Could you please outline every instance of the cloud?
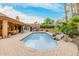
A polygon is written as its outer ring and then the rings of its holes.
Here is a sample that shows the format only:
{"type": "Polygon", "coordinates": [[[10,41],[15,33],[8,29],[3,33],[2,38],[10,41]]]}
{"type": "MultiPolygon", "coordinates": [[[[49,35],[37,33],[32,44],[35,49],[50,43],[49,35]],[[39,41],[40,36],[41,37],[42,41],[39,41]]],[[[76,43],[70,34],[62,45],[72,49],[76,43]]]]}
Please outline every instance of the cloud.
{"type": "Polygon", "coordinates": [[[34,7],[41,7],[42,8],[51,10],[56,11],[56,12],[61,10],[62,7],[63,6],[57,3],[20,3],[22,4],[18,4],[12,5],[16,7],[18,6],[16,5],[23,6],[25,8],[29,6],[34,7]]]}
{"type": "Polygon", "coordinates": [[[44,18],[42,18],[38,16],[28,16],[27,18],[27,22],[30,23],[38,22],[39,23],[43,22],[44,18]]]}
{"type": "Polygon", "coordinates": [[[25,15],[15,10],[11,7],[7,6],[4,7],[0,9],[1,12],[9,17],[14,18],[12,19],[16,19],[16,16],[19,16],[20,20],[20,22],[22,18],[24,22],[26,17],[25,16],[25,15]]]}
{"type": "MultiPolygon", "coordinates": [[[[36,22],[36,21],[40,23],[43,22],[44,18],[41,18],[41,16],[31,15],[33,13],[29,14],[23,14],[23,13],[16,10],[15,11],[14,7],[18,8],[16,7],[21,6],[25,8],[30,6],[35,7],[41,7],[42,8],[51,10],[58,13],[59,14],[61,14],[62,13],[62,7],[61,9],[62,5],[54,3],[53,4],[51,3],[24,3],[20,4],[22,3],[18,4],[17,3],[13,4],[6,4],[6,6],[4,6],[4,7],[0,5],[0,12],[2,12],[2,13],[7,15],[7,16],[15,19],[17,15],[18,17],[19,15],[20,21],[27,23],[31,23],[36,22]],[[61,12],[61,13],[60,13],[60,12],[61,12]]],[[[55,21],[57,19],[56,17],[55,21]]],[[[59,17],[59,16],[58,15],[58,17],[59,17]]]]}
{"type": "Polygon", "coordinates": [[[25,8],[29,6],[36,7],[41,7],[47,9],[49,9],[57,11],[59,9],[60,10],[62,8],[59,8],[63,6],[57,3],[21,3],[19,4],[15,3],[13,4],[8,4],[9,6],[12,5],[15,7],[19,6],[23,6],[25,8]]]}
{"type": "Polygon", "coordinates": [[[8,16],[9,17],[14,18],[12,19],[16,19],[16,16],[19,16],[20,21],[26,23],[32,23],[37,21],[37,22],[41,23],[43,20],[43,18],[36,16],[24,14],[20,12],[15,10],[15,9],[12,8],[14,7],[4,6],[6,7],[1,7],[0,10],[0,12],[8,16]],[[40,20],[41,20],[41,21],[40,22],[40,20]]]}
{"type": "Polygon", "coordinates": [[[50,3],[34,3],[36,4],[32,3],[31,4],[27,4],[23,6],[25,7],[28,6],[37,7],[41,7],[47,9],[53,10],[56,11],[60,11],[62,9],[59,7],[63,7],[59,4],[53,3],[54,4],[50,3]]]}

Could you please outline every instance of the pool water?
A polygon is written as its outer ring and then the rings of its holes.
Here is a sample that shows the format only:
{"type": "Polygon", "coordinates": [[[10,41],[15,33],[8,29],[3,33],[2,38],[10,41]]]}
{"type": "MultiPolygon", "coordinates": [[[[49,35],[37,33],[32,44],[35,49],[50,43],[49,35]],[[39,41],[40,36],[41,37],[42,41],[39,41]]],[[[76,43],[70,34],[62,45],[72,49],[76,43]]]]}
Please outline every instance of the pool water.
{"type": "Polygon", "coordinates": [[[35,32],[30,34],[21,40],[24,42],[25,46],[33,49],[42,50],[48,50],[56,48],[57,44],[57,42],[58,41],[54,40],[54,38],[47,33],[45,32],[35,32]]]}

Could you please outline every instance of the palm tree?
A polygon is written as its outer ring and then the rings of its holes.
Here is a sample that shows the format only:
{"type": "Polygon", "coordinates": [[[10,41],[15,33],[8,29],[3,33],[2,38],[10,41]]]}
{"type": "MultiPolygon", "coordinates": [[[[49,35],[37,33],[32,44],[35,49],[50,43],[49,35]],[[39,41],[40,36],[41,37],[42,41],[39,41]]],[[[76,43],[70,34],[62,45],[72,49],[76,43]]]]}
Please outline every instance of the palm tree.
{"type": "Polygon", "coordinates": [[[70,3],[71,12],[72,18],[74,16],[73,9],[73,5],[74,4],[70,3]]]}
{"type": "Polygon", "coordinates": [[[67,12],[66,3],[64,3],[64,9],[65,19],[67,23],[67,12]]]}
{"type": "Polygon", "coordinates": [[[76,3],[77,11],[78,16],[79,14],[79,3],[76,3]]]}

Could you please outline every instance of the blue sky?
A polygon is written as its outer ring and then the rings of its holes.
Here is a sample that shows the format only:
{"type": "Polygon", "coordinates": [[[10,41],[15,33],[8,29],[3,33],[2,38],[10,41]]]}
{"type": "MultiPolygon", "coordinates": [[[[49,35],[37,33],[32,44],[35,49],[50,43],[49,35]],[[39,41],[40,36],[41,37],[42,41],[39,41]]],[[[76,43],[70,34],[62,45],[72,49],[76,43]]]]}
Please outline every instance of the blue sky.
{"type": "Polygon", "coordinates": [[[29,16],[37,16],[44,19],[48,17],[55,19],[53,20],[58,19],[64,16],[64,4],[62,3],[54,4],[56,3],[46,3],[48,4],[44,3],[37,3],[39,4],[35,3],[36,4],[32,3],[25,3],[27,4],[19,3],[11,3],[13,4],[9,3],[11,4],[7,3],[1,3],[0,6],[2,7],[6,6],[10,7],[15,10],[29,16]]]}

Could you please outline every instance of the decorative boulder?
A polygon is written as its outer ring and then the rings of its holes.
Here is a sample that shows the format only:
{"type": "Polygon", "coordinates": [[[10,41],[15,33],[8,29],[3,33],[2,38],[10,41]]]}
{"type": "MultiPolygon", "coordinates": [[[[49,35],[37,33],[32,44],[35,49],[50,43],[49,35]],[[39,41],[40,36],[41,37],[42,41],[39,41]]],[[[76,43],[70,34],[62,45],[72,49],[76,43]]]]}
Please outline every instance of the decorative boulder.
{"type": "Polygon", "coordinates": [[[71,42],[73,40],[67,35],[63,35],[65,36],[61,39],[67,42],[71,42]]]}
{"type": "Polygon", "coordinates": [[[58,34],[54,36],[57,40],[63,40],[67,42],[71,42],[72,40],[68,35],[61,33],[58,34]]]}

